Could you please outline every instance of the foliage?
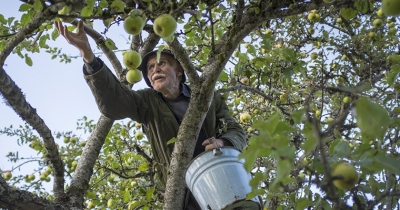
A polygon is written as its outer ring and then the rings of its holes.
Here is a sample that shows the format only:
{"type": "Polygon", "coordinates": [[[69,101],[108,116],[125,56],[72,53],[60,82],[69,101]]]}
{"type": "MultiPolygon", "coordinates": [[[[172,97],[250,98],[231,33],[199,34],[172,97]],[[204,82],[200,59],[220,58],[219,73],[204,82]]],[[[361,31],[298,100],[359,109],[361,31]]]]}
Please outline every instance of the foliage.
{"type": "MultiPolygon", "coordinates": [[[[270,14],[260,10],[261,1],[196,1],[194,5],[188,6],[187,2],[138,1],[146,14],[152,20],[160,14],[179,10],[179,4],[189,7],[175,16],[183,28],[177,31],[177,39],[183,46],[199,74],[207,72],[210,55],[218,44],[242,30],[246,30],[246,25],[237,28],[232,26],[243,14],[249,19],[256,17],[268,17],[255,28],[249,28],[245,37],[236,43],[226,43],[236,47],[230,54],[229,61],[219,75],[216,87],[224,96],[233,116],[239,121],[239,114],[246,112],[251,114],[251,121],[241,123],[248,135],[248,145],[240,156],[246,160],[244,166],[254,177],[250,183],[254,190],[247,197],[260,196],[268,209],[303,209],[307,208],[324,209],[384,209],[399,208],[398,198],[400,194],[397,184],[400,180],[399,139],[400,112],[398,96],[400,85],[397,77],[400,70],[399,17],[379,16],[380,2],[357,0],[346,4],[338,0],[331,4],[316,0],[303,7],[300,1],[270,1],[279,9],[270,14]],[[355,166],[359,175],[359,181],[353,189],[346,191],[335,188],[331,181],[339,177],[332,177],[331,170],[340,161],[346,161],[355,166]],[[380,27],[373,26],[373,21],[379,18],[385,23],[380,27]],[[321,17],[310,20],[308,16],[310,12],[321,17]],[[346,97],[350,97],[350,103],[342,101],[346,97]]],[[[112,203],[112,209],[162,209],[164,190],[158,183],[154,172],[158,163],[153,161],[151,151],[145,139],[137,140],[134,133],[140,132],[140,126],[132,122],[124,123],[116,122],[108,133],[94,167],[94,173],[90,179],[89,190],[96,192],[95,198],[85,198],[85,203],[93,202],[97,208],[105,209],[108,203],[112,203]]],[[[102,1],[87,0],[76,16],[83,20],[101,19],[106,32],[122,26],[123,19],[132,8],[131,1],[102,1]]],[[[52,25],[54,18],[50,18],[13,49],[29,66],[34,65],[28,54],[44,51],[51,54],[51,58],[66,62],[71,60],[56,47],[47,46],[47,41],[59,37],[52,25]]],[[[15,136],[21,145],[28,144],[38,152],[38,158],[31,160],[23,159],[17,151],[8,154],[9,160],[15,162],[38,161],[38,168],[33,173],[38,177],[49,165],[42,136],[36,135],[28,125],[15,129],[11,127],[0,130],[0,134],[15,136]]],[[[20,20],[0,16],[0,50],[42,10],[40,0],[34,0],[35,4],[21,4],[20,10],[23,14],[20,20]]],[[[67,138],[65,146],[59,146],[60,155],[65,165],[65,177],[71,180],[84,148],[80,143],[91,140],[69,131],[54,133],[55,138],[67,138]]],[[[33,192],[50,200],[55,198],[41,186],[47,179],[24,182],[25,176],[15,176],[8,183],[33,192]]],[[[78,123],[78,131],[91,134],[95,127],[94,121],[83,118],[78,123]]],[[[158,47],[172,44],[167,39],[167,43],[160,43],[158,47]]],[[[211,58],[224,61],[224,57],[211,58]]]]}

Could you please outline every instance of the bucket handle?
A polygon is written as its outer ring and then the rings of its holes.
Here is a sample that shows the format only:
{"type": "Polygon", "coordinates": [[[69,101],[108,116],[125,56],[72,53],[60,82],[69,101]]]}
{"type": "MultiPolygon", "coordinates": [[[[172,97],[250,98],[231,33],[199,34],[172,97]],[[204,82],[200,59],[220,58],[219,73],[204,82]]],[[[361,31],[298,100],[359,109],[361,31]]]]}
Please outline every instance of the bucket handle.
{"type": "Polygon", "coordinates": [[[213,151],[213,155],[215,156],[219,156],[223,154],[222,149],[218,147],[216,148],[214,148],[213,151]]]}

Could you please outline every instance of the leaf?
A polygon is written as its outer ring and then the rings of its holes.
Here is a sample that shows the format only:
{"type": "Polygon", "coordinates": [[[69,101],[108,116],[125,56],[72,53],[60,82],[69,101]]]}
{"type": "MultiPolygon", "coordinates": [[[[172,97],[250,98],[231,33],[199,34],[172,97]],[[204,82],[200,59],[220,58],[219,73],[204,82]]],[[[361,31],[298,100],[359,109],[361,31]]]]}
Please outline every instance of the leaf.
{"type": "Polygon", "coordinates": [[[345,20],[349,20],[354,17],[356,16],[357,12],[358,11],[351,8],[342,8],[341,11],[341,15],[345,20]]]}
{"type": "Polygon", "coordinates": [[[19,21],[21,21],[21,25],[24,26],[28,24],[31,20],[32,19],[30,15],[26,14],[24,14],[21,16],[21,20],[19,21]]]}
{"type": "Polygon", "coordinates": [[[317,140],[314,135],[314,130],[313,132],[312,125],[308,122],[306,122],[302,133],[305,135],[306,139],[304,143],[301,146],[305,151],[306,154],[311,151],[314,150],[317,144],[317,140]]]}
{"type": "Polygon", "coordinates": [[[398,65],[393,65],[388,75],[387,76],[387,80],[388,86],[389,84],[392,88],[394,83],[394,82],[397,78],[398,75],[400,71],[400,66],[398,65]]]}
{"type": "Polygon", "coordinates": [[[362,131],[363,135],[367,135],[373,138],[377,138],[383,140],[384,135],[386,132],[390,123],[390,118],[388,114],[387,110],[378,104],[373,102],[366,98],[360,98],[356,104],[356,114],[357,124],[362,131]]]}
{"type": "Polygon", "coordinates": [[[351,149],[349,143],[345,141],[340,141],[334,148],[334,155],[337,155],[339,157],[345,158],[349,156],[351,153],[351,149]]]}
{"type": "Polygon", "coordinates": [[[296,205],[296,210],[303,210],[308,208],[306,207],[309,207],[313,205],[313,203],[310,199],[306,198],[299,198],[297,201],[295,207],[296,205]]]}
{"type": "Polygon", "coordinates": [[[107,47],[108,48],[111,50],[117,50],[118,49],[115,44],[113,40],[109,38],[108,37],[105,41],[105,44],[107,47]]]}
{"type": "Polygon", "coordinates": [[[396,174],[400,174],[400,161],[392,157],[386,156],[387,155],[383,155],[375,157],[374,157],[373,161],[382,166],[386,169],[396,174]]]}
{"type": "Polygon", "coordinates": [[[32,7],[33,9],[33,6],[29,4],[21,4],[20,8],[19,9],[20,12],[24,12],[30,10],[32,7]]]}
{"type": "Polygon", "coordinates": [[[147,189],[146,195],[147,201],[150,201],[155,190],[155,189],[156,188],[152,187],[148,190],[147,189]]]}
{"type": "Polygon", "coordinates": [[[177,140],[177,139],[178,138],[175,137],[171,138],[168,142],[167,140],[167,145],[175,143],[177,140]]]}
{"type": "Polygon", "coordinates": [[[116,11],[117,12],[122,12],[124,11],[125,3],[120,0],[115,0],[111,3],[110,7],[116,11]]]}
{"type": "Polygon", "coordinates": [[[41,0],[34,0],[33,7],[34,11],[38,12],[42,11],[43,7],[42,2],[41,0]]]}
{"type": "Polygon", "coordinates": [[[294,122],[298,124],[302,122],[304,118],[305,111],[304,109],[300,109],[300,110],[293,111],[291,114],[291,116],[294,122]]]}
{"type": "Polygon", "coordinates": [[[124,193],[124,197],[123,198],[124,202],[129,202],[131,197],[129,189],[128,191],[127,189],[124,193]]]}
{"type": "Polygon", "coordinates": [[[223,71],[220,75],[218,79],[220,81],[224,82],[228,82],[228,80],[229,78],[227,73],[223,71]]]}
{"type": "Polygon", "coordinates": [[[93,13],[93,7],[91,6],[85,6],[82,10],[80,15],[84,17],[88,17],[92,15],[93,13]]]}
{"type": "Polygon", "coordinates": [[[29,54],[25,54],[25,61],[28,66],[32,66],[33,64],[32,59],[27,55],[29,54]]]}

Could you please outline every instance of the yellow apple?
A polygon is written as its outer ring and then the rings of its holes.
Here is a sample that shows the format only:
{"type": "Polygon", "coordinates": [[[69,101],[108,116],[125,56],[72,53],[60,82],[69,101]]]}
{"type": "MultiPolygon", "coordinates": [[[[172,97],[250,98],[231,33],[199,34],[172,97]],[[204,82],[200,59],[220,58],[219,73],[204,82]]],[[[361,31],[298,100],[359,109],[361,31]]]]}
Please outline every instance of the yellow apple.
{"type": "Polygon", "coordinates": [[[35,175],[34,174],[30,174],[28,177],[29,180],[32,181],[35,179],[35,175]]]}
{"type": "Polygon", "coordinates": [[[382,0],[382,10],[383,14],[387,15],[388,16],[396,16],[400,15],[400,1],[398,0],[382,0]]]}
{"type": "Polygon", "coordinates": [[[10,171],[6,171],[3,176],[3,177],[6,181],[11,179],[12,177],[12,173],[10,171]]]}
{"type": "MultiPolygon", "coordinates": [[[[61,10],[58,11],[58,14],[63,15],[70,15],[70,8],[68,6],[64,6],[61,10]]],[[[63,19],[65,18],[61,18],[59,19],[63,22],[71,23],[74,19],[75,18],[69,18],[63,19]]]]}
{"type": "Polygon", "coordinates": [[[326,120],[327,123],[331,123],[335,120],[331,117],[327,117],[326,120]]]}
{"type": "Polygon", "coordinates": [[[87,206],[88,209],[92,209],[95,208],[95,204],[91,201],[90,201],[87,206]]]}
{"type": "Polygon", "coordinates": [[[377,16],[379,17],[383,17],[384,15],[382,9],[379,9],[377,12],[377,16]]]}
{"type": "Polygon", "coordinates": [[[176,29],[177,25],[177,23],[175,19],[169,14],[163,14],[159,16],[154,20],[154,22],[153,29],[156,34],[163,38],[171,37],[174,33],[176,29]]]}
{"type": "Polygon", "coordinates": [[[126,80],[131,84],[137,83],[138,82],[142,80],[142,74],[139,70],[135,69],[131,69],[130,71],[129,69],[126,75],[126,80]]]}
{"type": "Polygon", "coordinates": [[[375,32],[369,32],[369,39],[371,39],[371,40],[375,38],[376,36],[375,32]]]}
{"type": "Polygon", "coordinates": [[[336,22],[338,23],[342,23],[342,18],[337,18],[336,22]]]}
{"type": "Polygon", "coordinates": [[[240,121],[245,123],[250,121],[251,117],[249,113],[247,112],[243,113],[240,115],[240,121]]]}
{"type": "Polygon", "coordinates": [[[125,66],[129,69],[135,69],[141,64],[142,60],[142,59],[139,53],[133,50],[131,50],[127,52],[123,52],[123,62],[125,66]]]}
{"type": "Polygon", "coordinates": [[[358,181],[358,175],[356,170],[354,166],[350,164],[345,162],[342,162],[337,164],[332,173],[332,176],[336,179],[332,182],[337,188],[345,190],[349,190],[353,188],[358,181]]]}
{"type": "Polygon", "coordinates": [[[318,118],[321,114],[321,110],[316,110],[315,113],[315,114],[318,118]]]}
{"type": "Polygon", "coordinates": [[[123,26],[125,31],[129,34],[135,35],[139,34],[142,30],[145,24],[145,23],[142,18],[143,17],[137,16],[133,16],[135,17],[128,16],[124,21],[123,26]]]}

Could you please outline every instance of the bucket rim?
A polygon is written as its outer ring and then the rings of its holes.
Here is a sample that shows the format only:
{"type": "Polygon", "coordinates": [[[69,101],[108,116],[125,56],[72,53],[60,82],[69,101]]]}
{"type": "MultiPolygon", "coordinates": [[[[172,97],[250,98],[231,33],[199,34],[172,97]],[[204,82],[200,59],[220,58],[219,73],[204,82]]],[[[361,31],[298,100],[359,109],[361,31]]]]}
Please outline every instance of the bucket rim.
{"type": "MultiPolygon", "coordinates": [[[[201,153],[191,160],[187,165],[187,167],[185,173],[185,175],[187,171],[192,163],[197,159],[207,153],[212,152],[214,151],[212,150],[207,150],[209,151],[205,151],[201,153]]],[[[221,147],[218,148],[222,149],[226,148],[229,149],[233,149],[239,151],[241,154],[241,150],[238,149],[238,148],[231,146],[225,146],[221,147]]]]}

